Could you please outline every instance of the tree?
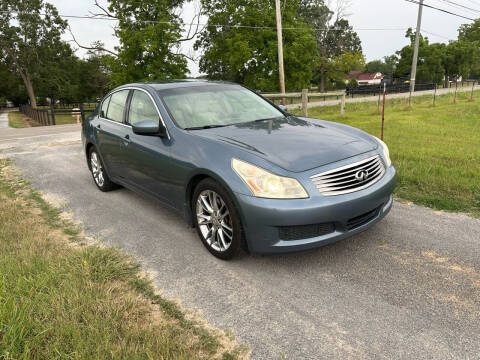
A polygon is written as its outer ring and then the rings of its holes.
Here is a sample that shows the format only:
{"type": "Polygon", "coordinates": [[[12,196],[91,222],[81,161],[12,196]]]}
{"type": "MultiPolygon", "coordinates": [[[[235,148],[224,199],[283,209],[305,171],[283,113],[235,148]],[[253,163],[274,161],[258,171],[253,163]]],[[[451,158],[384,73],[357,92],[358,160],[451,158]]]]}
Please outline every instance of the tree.
{"type": "MultiPolygon", "coordinates": [[[[417,78],[419,82],[431,82],[440,83],[443,79],[447,87],[451,77],[455,79],[461,76],[468,77],[478,63],[478,46],[476,41],[471,42],[464,40],[452,41],[448,44],[438,43],[429,44],[428,38],[421,36],[420,39],[418,64],[417,69],[417,78]]],[[[410,28],[405,35],[411,39],[411,44],[398,51],[399,59],[397,70],[397,74],[405,76],[410,74],[410,69],[413,56],[413,46],[415,34],[410,28]]]]}
{"type": "MultiPolygon", "coordinates": [[[[278,90],[278,79],[275,75],[278,71],[278,58],[275,9],[271,0],[258,0],[253,3],[247,0],[202,0],[203,13],[208,16],[208,23],[195,44],[195,50],[202,49],[203,54],[200,60],[200,70],[208,74],[208,78],[235,81],[261,90],[278,90]]],[[[285,1],[282,5],[282,21],[284,29],[283,35],[286,87],[290,89],[301,89],[309,85],[316,62],[316,51],[315,41],[312,32],[302,19],[298,17],[299,4],[294,1],[285,1]]]]}
{"type": "Polygon", "coordinates": [[[472,73],[476,75],[480,75],[480,19],[477,19],[474,23],[470,24],[465,24],[460,27],[458,40],[462,42],[469,43],[472,47],[472,49],[476,52],[476,56],[471,69],[472,73]]]}
{"type": "Polygon", "coordinates": [[[60,38],[66,27],[66,22],[60,18],[54,6],[41,0],[3,0],[0,4],[0,51],[10,69],[18,74],[22,78],[32,106],[36,108],[35,83],[46,69],[54,69],[56,64],[61,58],[66,45],[60,38]]]}
{"type": "MultiPolygon", "coordinates": [[[[348,74],[353,70],[362,70],[365,66],[365,59],[362,53],[357,52],[353,53],[349,52],[345,52],[340,55],[334,58],[326,64],[325,72],[327,80],[333,85],[344,84],[348,74]]],[[[329,85],[328,81],[325,85],[329,85]]]]}
{"type": "MultiPolygon", "coordinates": [[[[417,74],[416,78],[418,83],[425,82],[433,82],[437,83],[441,82],[444,75],[444,64],[445,44],[436,44],[430,45],[427,37],[420,35],[419,48],[419,52],[417,68],[417,74]]],[[[411,44],[406,46],[396,53],[399,58],[396,72],[397,76],[406,77],[410,75],[413,56],[413,50],[415,39],[415,33],[411,28],[407,30],[406,37],[410,39],[411,44]]]]}
{"type": "MultiPolygon", "coordinates": [[[[118,19],[118,24],[115,29],[115,33],[121,44],[115,48],[116,52],[108,51],[111,56],[105,59],[110,67],[112,86],[116,86],[128,82],[184,78],[188,72],[187,64],[185,56],[179,52],[179,43],[184,40],[181,36],[183,21],[174,11],[183,4],[183,0],[164,0],[160,1],[142,0],[109,0],[108,10],[94,1],[100,13],[95,15],[105,16],[118,19]]],[[[105,47],[98,45],[90,47],[79,46],[90,49],[106,51],[105,47]]]]}
{"type": "Polygon", "coordinates": [[[16,103],[21,103],[25,101],[28,97],[23,83],[16,74],[12,72],[6,64],[0,62],[0,99],[10,100],[16,103]]]}
{"type": "Polygon", "coordinates": [[[387,56],[382,59],[384,60],[376,60],[368,62],[365,67],[365,71],[368,73],[372,73],[379,72],[383,74],[389,75],[393,75],[395,72],[398,61],[398,58],[394,55],[390,56],[387,56]]]}
{"type": "Polygon", "coordinates": [[[328,75],[326,70],[332,66],[329,63],[334,61],[335,58],[346,52],[353,53],[362,53],[361,41],[357,34],[349,24],[348,20],[344,19],[350,1],[343,0],[337,0],[335,12],[331,10],[332,5],[322,0],[301,0],[299,14],[314,30],[317,47],[318,55],[320,59],[317,71],[320,84],[320,91],[324,91],[328,75]]]}

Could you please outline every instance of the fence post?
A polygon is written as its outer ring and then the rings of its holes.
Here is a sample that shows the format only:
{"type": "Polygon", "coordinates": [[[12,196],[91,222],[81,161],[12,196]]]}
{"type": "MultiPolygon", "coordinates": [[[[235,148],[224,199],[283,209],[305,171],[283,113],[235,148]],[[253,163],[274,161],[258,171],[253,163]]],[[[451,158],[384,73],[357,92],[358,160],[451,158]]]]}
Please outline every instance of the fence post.
{"type": "Polygon", "coordinates": [[[381,92],[380,90],[378,96],[377,109],[377,113],[380,114],[380,110],[381,96],[381,92]]]}
{"type": "Polygon", "coordinates": [[[55,119],[55,115],[54,106],[52,102],[50,105],[51,115],[52,121],[52,125],[56,125],[55,119]]]}
{"type": "Polygon", "coordinates": [[[302,92],[302,115],[303,117],[307,117],[308,115],[308,109],[307,111],[308,103],[308,89],[303,89],[302,92]]]}
{"type": "Polygon", "coordinates": [[[454,100],[454,104],[456,104],[457,93],[458,87],[458,78],[456,78],[455,83],[456,84],[455,89],[454,100]]]}
{"type": "Polygon", "coordinates": [[[381,134],[381,139],[383,142],[384,134],[384,127],[385,111],[386,93],[386,84],[384,84],[383,101],[382,117],[381,134]]]}
{"type": "Polygon", "coordinates": [[[83,127],[83,125],[85,120],[85,116],[84,111],[83,103],[80,103],[79,105],[81,118],[81,123],[83,127]]]}
{"type": "Polygon", "coordinates": [[[435,108],[436,104],[436,98],[437,88],[437,84],[435,84],[433,99],[433,105],[435,108]]]}
{"type": "Polygon", "coordinates": [[[472,83],[472,89],[470,101],[473,101],[474,90],[475,84],[475,79],[472,83]]]}
{"type": "Polygon", "coordinates": [[[342,95],[341,104],[341,116],[344,117],[345,113],[345,107],[346,97],[346,93],[345,91],[342,95]]]}

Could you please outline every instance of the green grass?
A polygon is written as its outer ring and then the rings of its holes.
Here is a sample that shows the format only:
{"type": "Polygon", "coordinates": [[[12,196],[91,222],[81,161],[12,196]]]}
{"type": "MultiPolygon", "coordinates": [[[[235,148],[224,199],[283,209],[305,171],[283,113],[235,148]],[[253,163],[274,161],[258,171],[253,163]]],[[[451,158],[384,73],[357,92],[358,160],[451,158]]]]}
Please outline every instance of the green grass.
{"type": "Polygon", "coordinates": [[[245,357],[246,349],[238,346],[231,337],[205,325],[186,313],[177,304],[158,295],[148,280],[139,275],[140,268],[130,257],[116,249],[84,244],[84,240],[77,226],[62,218],[58,209],[52,207],[35,191],[14,173],[11,163],[0,159],[0,359],[6,360],[13,359],[236,359],[245,357]]]}
{"type": "Polygon", "coordinates": [[[18,111],[13,111],[8,113],[8,123],[10,127],[15,128],[21,128],[28,127],[32,126],[28,118],[23,114],[18,111]]]}
{"type": "MultiPolygon", "coordinates": [[[[480,91],[474,93],[474,100],[470,101],[470,93],[457,93],[457,103],[453,104],[453,93],[437,97],[436,106],[432,105],[432,96],[414,97],[412,107],[407,106],[406,99],[394,99],[387,101],[385,113],[385,131],[384,140],[389,146],[392,160],[398,171],[398,185],[395,192],[398,197],[436,209],[458,212],[465,212],[480,218],[480,91]]],[[[344,119],[340,115],[339,106],[310,108],[308,112],[309,116],[343,123],[360,128],[373,135],[380,137],[381,117],[377,110],[377,102],[347,104],[344,119]]],[[[293,111],[298,114],[299,110],[293,111]]]]}
{"type": "MultiPolygon", "coordinates": [[[[31,119],[18,111],[9,112],[9,126],[13,128],[22,128],[34,126],[41,126],[41,124],[31,119]]],[[[55,116],[55,121],[56,125],[72,124],[76,123],[76,118],[70,114],[60,114],[56,113],[55,116]]],[[[87,112],[86,117],[95,109],[91,107],[85,107],[85,111],[87,112]]],[[[43,107],[39,106],[39,108],[46,108],[48,107],[43,107]]]]}

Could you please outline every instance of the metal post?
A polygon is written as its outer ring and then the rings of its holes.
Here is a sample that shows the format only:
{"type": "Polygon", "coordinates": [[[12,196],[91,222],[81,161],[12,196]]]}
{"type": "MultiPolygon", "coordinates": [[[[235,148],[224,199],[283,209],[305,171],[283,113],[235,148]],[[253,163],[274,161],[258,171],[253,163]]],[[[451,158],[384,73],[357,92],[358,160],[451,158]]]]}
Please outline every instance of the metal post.
{"type": "MultiPolygon", "coordinates": [[[[283,59],[283,44],[282,27],[282,23],[280,7],[280,0],[275,0],[276,10],[277,32],[278,59],[279,67],[279,71],[280,91],[283,95],[285,92],[284,66],[283,59]]],[[[282,105],[286,105],[285,98],[282,98],[282,105]]]]}
{"type": "Polygon", "coordinates": [[[455,105],[456,103],[457,94],[458,84],[458,79],[456,76],[455,82],[456,86],[455,87],[454,102],[455,105]]]}
{"type": "Polygon", "coordinates": [[[345,91],[342,95],[341,104],[341,116],[344,117],[345,113],[345,106],[346,98],[346,94],[345,91]]]}
{"type": "Polygon", "coordinates": [[[475,85],[475,81],[473,81],[472,84],[472,89],[470,101],[473,101],[474,89],[475,85]]]}
{"type": "Polygon", "coordinates": [[[433,98],[433,105],[435,108],[436,104],[436,98],[437,88],[437,84],[435,83],[434,93],[433,98]]]}
{"type": "Polygon", "coordinates": [[[303,89],[302,92],[302,115],[303,117],[307,117],[308,115],[308,109],[307,111],[308,103],[308,89],[303,89]]]}
{"type": "Polygon", "coordinates": [[[386,92],[386,84],[384,84],[383,101],[382,117],[381,134],[381,139],[383,142],[384,134],[384,126],[385,110],[386,92]]]}
{"type": "Polygon", "coordinates": [[[422,16],[423,8],[423,4],[424,0],[419,0],[419,6],[417,24],[415,41],[413,58],[411,72],[410,87],[409,106],[411,103],[412,94],[415,90],[415,86],[417,66],[419,46],[420,35],[421,29],[422,16]]]}
{"type": "Polygon", "coordinates": [[[53,103],[50,104],[51,115],[52,121],[52,125],[56,125],[55,118],[55,112],[53,103]]]}

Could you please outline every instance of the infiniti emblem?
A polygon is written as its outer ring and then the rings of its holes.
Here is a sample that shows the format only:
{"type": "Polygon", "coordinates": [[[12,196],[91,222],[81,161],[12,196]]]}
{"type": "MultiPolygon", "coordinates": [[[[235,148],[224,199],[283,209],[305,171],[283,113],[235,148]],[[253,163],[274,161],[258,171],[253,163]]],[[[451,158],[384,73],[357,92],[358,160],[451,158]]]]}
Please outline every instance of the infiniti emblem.
{"type": "Polygon", "coordinates": [[[355,179],[360,182],[367,180],[369,176],[369,174],[367,170],[360,170],[355,173],[355,179]]]}

